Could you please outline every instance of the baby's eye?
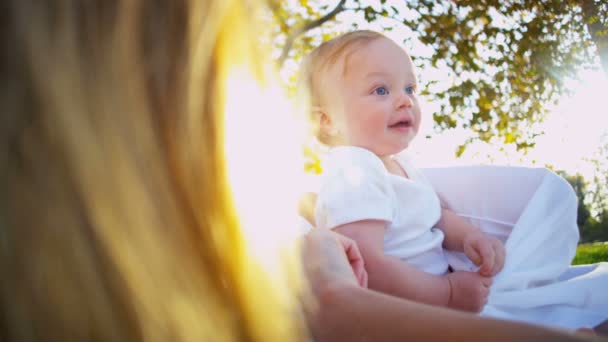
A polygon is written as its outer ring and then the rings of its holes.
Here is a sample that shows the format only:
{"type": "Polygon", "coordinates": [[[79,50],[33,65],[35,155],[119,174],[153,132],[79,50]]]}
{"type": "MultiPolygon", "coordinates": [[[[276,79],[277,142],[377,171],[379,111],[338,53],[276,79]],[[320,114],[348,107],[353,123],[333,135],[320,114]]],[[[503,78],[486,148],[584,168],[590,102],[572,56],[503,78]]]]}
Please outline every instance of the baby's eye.
{"type": "Polygon", "coordinates": [[[374,90],[374,93],[378,95],[388,95],[389,93],[388,89],[382,85],[374,90]]]}
{"type": "Polygon", "coordinates": [[[406,94],[411,95],[416,93],[416,87],[412,86],[409,86],[405,88],[406,94]]]}

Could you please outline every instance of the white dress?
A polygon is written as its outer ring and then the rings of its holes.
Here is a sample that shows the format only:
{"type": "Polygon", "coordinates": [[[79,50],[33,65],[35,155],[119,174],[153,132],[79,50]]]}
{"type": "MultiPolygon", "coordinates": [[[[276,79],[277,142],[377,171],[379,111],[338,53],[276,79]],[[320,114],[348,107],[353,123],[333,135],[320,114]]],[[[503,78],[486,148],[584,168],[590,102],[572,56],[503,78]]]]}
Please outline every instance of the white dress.
{"type": "Polygon", "coordinates": [[[441,209],[439,200],[433,189],[423,176],[404,157],[394,157],[410,178],[390,174],[377,156],[366,149],[348,146],[340,146],[330,150],[315,208],[316,227],[332,229],[344,224],[370,219],[386,221],[387,225],[384,237],[384,253],[398,258],[416,267],[432,274],[441,275],[447,273],[448,265],[442,246],[444,234],[441,230],[433,228],[440,218],[441,209]]]}
{"type": "MultiPolygon", "coordinates": [[[[563,178],[544,168],[492,166],[468,166],[464,167],[432,168],[422,170],[433,186],[444,205],[485,232],[505,241],[506,257],[504,268],[494,279],[487,305],[482,312],[482,316],[513,320],[553,327],[572,329],[583,327],[593,327],[608,319],[608,263],[574,266],[569,265],[575,255],[579,235],[576,221],[577,213],[577,198],[572,188],[563,178]]],[[[461,253],[447,252],[448,261],[454,269],[471,269],[474,265],[461,253]]]]}
{"type": "Polygon", "coordinates": [[[430,183],[445,206],[490,234],[505,242],[506,256],[504,268],[494,279],[488,303],[481,314],[485,316],[567,329],[595,326],[608,319],[608,263],[578,266],[570,266],[578,240],[578,228],[576,224],[577,199],[569,183],[545,168],[476,166],[441,168],[417,170],[402,155],[396,158],[413,182],[388,174],[381,161],[369,151],[355,148],[345,148],[329,158],[321,184],[316,211],[317,226],[331,228],[341,224],[372,218],[390,222],[384,242],[403,260],[410,262],[426,252],[437,255],[427,260],[429,268],[420,267],[438,275],[444,270],[446,257],[450,266],[457,270],[474,270],[475,266],[461,253],[444,251],[441,257],[438,249],[441,245],[428,244],[423,250],[416,250],[412,245],[416,238],[399,240],[399,236],[429,236],[428,241],[438,240],[441,232],[431,229],[438,218],[438,202],[421,189],[430,183]],[[404,203],[420,212],[416,215],[395,213],[404,203]],[[403,226],[406,217],[419,221],[416,229],[403,226]]]}

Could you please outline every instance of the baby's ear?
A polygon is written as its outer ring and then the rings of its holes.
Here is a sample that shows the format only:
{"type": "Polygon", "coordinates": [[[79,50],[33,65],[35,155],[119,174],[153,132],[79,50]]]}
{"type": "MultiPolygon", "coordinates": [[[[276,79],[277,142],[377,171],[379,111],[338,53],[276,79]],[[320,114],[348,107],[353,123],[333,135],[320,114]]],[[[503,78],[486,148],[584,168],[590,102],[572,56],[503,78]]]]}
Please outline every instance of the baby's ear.
{"type": "Polygon", "coordinates": [[[323,107],[317,106],[312,106],[311,110],[313,119],[317,127],[319,136],[323,136],[330,137],[335,134],[336,131],[334,123],[331,117],[323,107]]]}

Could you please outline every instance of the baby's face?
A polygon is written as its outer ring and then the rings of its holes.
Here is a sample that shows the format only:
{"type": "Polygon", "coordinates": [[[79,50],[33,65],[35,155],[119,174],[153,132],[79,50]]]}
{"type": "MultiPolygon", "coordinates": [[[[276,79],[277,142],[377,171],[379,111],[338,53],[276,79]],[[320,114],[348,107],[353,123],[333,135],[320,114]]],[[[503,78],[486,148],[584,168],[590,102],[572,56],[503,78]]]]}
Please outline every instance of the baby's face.
{"type": "Polygon", "coordinates": [[[338,137],[337,141],[341,144],[363,147],[382,157],[397,153],[406,148],[418,132],[420,124],[420,107],[416,96],[417,82],[413,63],[405,51],[389,39],[380,38],[354,49],[344,62],[336,64],[327,76],[332,79],[326,83],[327,112],[330,117],[333,130],[338,137]]]}

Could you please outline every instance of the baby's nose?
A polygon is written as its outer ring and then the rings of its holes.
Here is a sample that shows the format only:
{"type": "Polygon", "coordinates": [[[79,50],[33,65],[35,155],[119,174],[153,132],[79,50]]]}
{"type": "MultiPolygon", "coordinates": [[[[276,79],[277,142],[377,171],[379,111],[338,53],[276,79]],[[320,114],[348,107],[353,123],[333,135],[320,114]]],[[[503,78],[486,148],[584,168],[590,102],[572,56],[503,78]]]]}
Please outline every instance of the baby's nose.
{"type": "Polygon", "coordinates": [[[411,97],[404,91],[398,95],[397,102],[397,108],[407,107],[411,107],[413,103],[413,101],[411,97]]]}

